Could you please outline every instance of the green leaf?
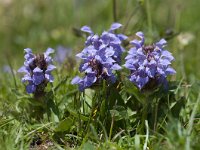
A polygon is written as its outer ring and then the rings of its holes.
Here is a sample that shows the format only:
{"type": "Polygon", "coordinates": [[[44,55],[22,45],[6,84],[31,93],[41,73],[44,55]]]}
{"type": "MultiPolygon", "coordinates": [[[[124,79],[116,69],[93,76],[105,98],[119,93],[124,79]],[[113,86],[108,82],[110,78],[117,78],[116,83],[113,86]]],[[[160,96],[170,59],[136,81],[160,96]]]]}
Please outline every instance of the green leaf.
{"type": "Polygon", "coordinates": [[[106,111],[105,100],[103,100],[101,104],[100,111],[100,115],[103,119],[105,117],[106,111]]]}
{"type": "Polygon", "coordinates": [[[67,109],[71,115],[75,117],[75,118],[79,118],[84,121],[88,121],[89,119],[89,118],[81,114],[79,114],[74,110],[68,107],[67,109]]]}
{"type": "Polygon", "coordinates": [[[49,116],[51,113],[51,111],[56,115],[59,117],[59,111],[58,107],[55,103],[53,99],[51,99],[51,98],[47,100],[47,110],[49,114],[50,112],[49,116]]]}
{"type": "Polygon", "coordinates": [[[67,81],[68,77],[67,75],[66,77],[61,80],[55,88],[54,86],[54,91],[57,91],[61,85],[65,83],[67,81]]]}
{"type": "Polygon", "coordinates": [[[0,118],[3,120],[0,120],[0,128],[6,125],[15,119],[11,118],[13,119],[4,119],[0,118]]]}
{"type": "Polygon", "coordinates": [[[110,110],[111,116],[114,116],[116,121],[123,120],[121,119],[126,119],[128,116],[126,109],[122,106],[115,106],[114,108],[116,109],[110,110]]]}
{"type": "Polygon", "coordinates": [[[73,124],[73,120],[69,117],[61,121],[60,122],[58,125],[55,129],[56,132],[61,132],[68,131],[73,124]]]}
{"type": "Polygon", "coordinates": [[[94,144],[93,146],[90,142],[86,142],[83,146],[83,150],[94,150],[95,149],[94,144]]]}
{"type": "Polygon", "coordinates": [[[181,99],[177,101],[172,105],[171,110],[171,112],[173,116],[173,117],[178,118],[182,108],[186,107],[185,106],[186,101],[184,97],[181,97],[183,98],[179,98],[181,99]]]}

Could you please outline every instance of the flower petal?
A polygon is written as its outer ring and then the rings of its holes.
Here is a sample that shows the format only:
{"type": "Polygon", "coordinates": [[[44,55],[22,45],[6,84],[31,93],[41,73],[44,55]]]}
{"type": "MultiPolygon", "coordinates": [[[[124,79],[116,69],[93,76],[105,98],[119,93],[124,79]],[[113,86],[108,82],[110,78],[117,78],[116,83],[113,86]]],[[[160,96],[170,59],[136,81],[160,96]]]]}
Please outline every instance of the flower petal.
{"type": "Polygon", "coordinates": [[[136,48],[140,48],[141,46],[140,41],[138,40],[133,40],[129,42],[134,45],[136,48]]]}
{"type": "Polygon", "coordinates": [[[137,84],[139,89],[142,89],[144,86],[149,80],[149,78],[147,77],[143,77],[145,78],[138,76],[136,80],[137,84]]]}
{"type": "Polygon", "coordinates": [[[44,80],[45,78],[43,73],[38,73],[40,74],[36,73],[34,75],[33,73],[32,80],[33,78],[33,82],[36,86],[37,85],[41,84],[44,80]]]}
{"type": "Polygon", "coordinates": [[[113,23],[110,28],[110,32],[111,31],[115,30],[121,27],[122,25],[119,23],[113,23]]]}
{"type": "Polygon", "coordinates": [[[46,58],[50,55],[48,54],[54,53],[54,49],[50,48],[47,48],[46,53],[45,51],[44,56],[46,58]]]}
{"type": "Polygon", "coordinates": [[[167,75],[171,75],[176,74],[176,72],[173,68],[169,67],[165,70],[165,71],[167,75]]]}
{"type": "Polygon", "coordinates": [[[50,74],[52,73],[45,73],[45,77],[49,82],[53,82],[54,81],[54,77],[50,74]]]}
{"type": "Polygon", "coordinates": [[[27,81],[32,81],[32,79],[30,75],[31,74],[27,74],[23,76],[25,77],[22,78],[22,81],[23,83],[27,81]]]}
{"type": "Polygon", "coordinates": [[[26,66],[23,66],[17,70],[19,71],[17,72],[22,73],[28,73],[29,72],[26,66]]]}
{"type": "Polygon", "coordinates": [[[167,44],[167,41],[165,39],[161,39],[160,41],[156,43],[157,46],[162,48],[163,47],[167,44]]]}
{"type": "Polygon", "coordinates": [[[26,48],[23,50],[27,53],[32,53],[32,50],[30,48],[26,48]]]}
{"type": "Polygon", "coordinates": [[[121,65],[120,67],[119,65],[115,63],[111,68],[113,70],[120,70],[121,69],[121,65]]]}
{"type": "Polygon", "coordinates": [[[97,79],[95,74],[92,73],[88,73],[86,77],[84,79],[84,83],[85,87],[89,87],[94,83],[95,83],[97,79]]]}
{"type": "Polygon", "coordinates": [[[78,76],[77,76],[73,78],[71,82],[71,84],[78,84],[82,79],[78,76]]]}
{"type": "Polygon", "coordinates": [[[51,65],[48,65],[46,72],[49,71],[51,71],[57,68],[55,66],[50,64],[51,65]]]}
{"type": "Polygon", "coordinates": [[[27,94],[28,92],[30,94],[35,92],[36,88],[37,87],[33,84],[28,84],[26,87],[27,94]]]}
{"type": "Polygon", "coordinates": [[[119,34],[117,35],[121,41],[126,40],[128,37],[126,35],[122,34],[119,34]]]}
{"type": "Polygon", "coordinates": [[[33,71],[33,73],[42,73],[44,71],[42,70],[38,67],[36,67],[33,71]]]}
{"type": "Polygon", "coordinates": [[[93,34],[93,32],[90,27],[86,26],[83,26],[81,29],[81,31],[86,32],[88,33],[93,34]]]}

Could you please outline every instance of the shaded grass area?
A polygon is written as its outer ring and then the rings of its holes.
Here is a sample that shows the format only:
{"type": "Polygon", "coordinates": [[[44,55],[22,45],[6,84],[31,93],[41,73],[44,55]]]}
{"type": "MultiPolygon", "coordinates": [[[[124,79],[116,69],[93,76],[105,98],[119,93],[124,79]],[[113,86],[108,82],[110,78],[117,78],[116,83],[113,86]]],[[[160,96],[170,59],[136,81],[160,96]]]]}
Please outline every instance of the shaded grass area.
{"type": "Polygon", "coordinates": [[[111,115],[107,124],[102,121],[105,111],[103,103],[97,105],[95,109],[90,108],[94,101],[106,100],[101,94],[96,96],[93,90],[87,90],[82,94],[77,91],[77,87],[70,85],[71,80],[78,72],[78,64],[73,56],[72,58],[74,65],[70,64],[70,60],[68,60],[54,72],[55,82],[47,87],[46,103],[35,101],[31,96],[26,94],[24,85],[20,82],[20,75],[16,73],[17,69],[23,64],[23,49],[29,47],[38,52],[43,51],[48,47],[56,48],[57,44],[72,48],[72,56],[81,51],[84,46],[84,35],[79,30],[81,26],[88,25],[92,27],[94,31],[99,32],[108,28],[113,21],[113,1],[109,0],[96,1],[90,0],[73,0],[66,1],[60,0],[54,1],[46,0],[40,1],[22,0],[18,1],[10,0],[1,1],[0,7],[0,15],[1,19],[0,26],[0,65],[1,69],[0,80],[0,149],[71,149],[76,148],[87,149],[199,149],[200,136],[200,98],[199,94],[200,86],[199,77],[200,79],[199,62],[200,58],[199,45],[199,40],[200,36],[199,29],[199,13],[200,1],[172,0],[163,1],[157,0],[142,0],[138,1],[126,0],[116,0],[116,20],[124,25],[120,31],[129,36],[131,41],[135,32],[142,30],[148,38],[146,43],[150,43],[163,37],[167,39],[169,44],[167,48],[172,52],[176,60],[174,61],[173,66],[177,71],[177,76],[170,79],[175,81],[170,83],[171,87],[169,92],[165,94],[155,93],[149,99],[147,121],[141,122],[146,100],[144,95],[140,93],[127,81],[123,81],[120,91],[116,91],[117,84],[112,90],[116,94],[111,94],[110,100],[116,99],[123,104],[118,105],[109,110],[111,115]],[[4,65],[12,66],[13,72],[3,72],[4,65]],[[34,115],[40,114],[38,121],[34,115]],[[152,111],[157,109],[157,113],[152,111]],[[156,125],[153,120],[157,120],[156,125]]]}

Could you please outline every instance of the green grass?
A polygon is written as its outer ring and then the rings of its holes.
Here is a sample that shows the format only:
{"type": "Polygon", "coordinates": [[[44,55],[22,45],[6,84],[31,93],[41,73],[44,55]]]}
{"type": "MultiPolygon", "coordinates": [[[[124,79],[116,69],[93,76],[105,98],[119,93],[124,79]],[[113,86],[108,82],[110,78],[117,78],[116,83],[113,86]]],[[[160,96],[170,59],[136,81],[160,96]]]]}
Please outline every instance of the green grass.
{"type": "Polygon", "coordinates": [[[105,86],[100,90],[94,90],[88,89],[83,93],[78,92],[77,87],[70,84],[72,78],[78,74],[78,64],[75,59],[75,54],[81,51],[84,46],[85,39],[79,29],[84,25],[90,25],[94,31],[99,33],[107,29],[113,21],[113,0],[107,0],[96,1],[92,0],[58,0],[54,1],[46,0],[21,0],[17,1],[11,0],[1,0],[0,5],[0,71],[0,149],[4,150],[43,149],[83,149],[88,150],[97,149],[101,150],[108,149],[137,149],[173,149],[198,150],[200,141],[200,72],[199,68],[200,52],[199,53],[200,43],[199,18],[200,0],[189,1],[185,0],[168,0],[164,1],[158,0],[116,0],[116,20],[125,26],[119,31],[129,36],[130,40],[134,38],[134,34],[138,31],[143,31],[147,38],[147,43],[158,40],[163,37],[168,40],[168,45],[167,49],[172,52],[175,59],[172,66],[176,69],[177,74],[170,78],[170,90],[167,94],[159,90],[151,94],[145,95],[141,93],[127,80],[123,80],[120,85],[114,85],[108,90],[105,86]],[[24,85],[20,81],[21,75],[17,73],[18,68],[23,65],[23,49],[28,47],[32,48],[35,52],[42,52],[48,47],[56,48],[57,44],[72,48],[72,61],[68,60],[54,72],[55,82],[47,87],[47,92],[43,100],[37,101],[30,95],[26,94],[24,85]],[[11,66],[13,72],[9,73],[2,70],[5,65],[11,66]],[[190,37],[194,37],[186,43],[182,43],[190,37]],[[112,93],[106,98],[106,92],[112,93]]]}

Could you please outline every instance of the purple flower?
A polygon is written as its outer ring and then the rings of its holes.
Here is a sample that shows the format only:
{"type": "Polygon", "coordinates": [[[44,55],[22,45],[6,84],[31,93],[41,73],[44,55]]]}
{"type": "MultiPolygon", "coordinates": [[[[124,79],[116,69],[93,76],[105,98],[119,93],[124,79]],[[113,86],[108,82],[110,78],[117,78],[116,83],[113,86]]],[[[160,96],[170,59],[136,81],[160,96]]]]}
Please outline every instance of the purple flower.
{"type": "Polygon", "coordinates": [[[114,76],[113,71],[121,69],[120,63],[121,57],[121,55],[124,50],[122,46],[121,45],[122,41],[126,39],[127,38],[125,35],[121,34],[114,34],[114,32],[112,32],[122,26],[121,24],[117,23],[113,23],[110,28],[109,31],[104,31],[100,36],[96,34],[92,31],[90,27],[85,26],[81,28],[81,30],[90,34],[87,38],[86,42],[85,43],[85,47],[82,51],[82,52],[76,55],[78,57],[82,59],[83,61],[79,68],[79,71],[85,73],[85,77],[81,78],[77,76],[73,79],[71,83],[74,84],[78,84],[79,86],[80,91],[82,91],[86,88],[90,87],[91,86],[95,83],[99,83],[103,80],[105,80],[109,82],[114,83],[116,79],[115,74],[114,76]]]}
{"type": "Polygon", "coordinates": [[[165,87],[166,85],[166,78],[168,75],[172,75],[176,73],[176,71],[170,66],[171,62],[174,58],[170,52],[164,49],[164,48],[167,43],[164,39],[162,39],[158,42],[154,44],[150,45],[144,45],[145,40],[144,35],[142,32],[137,32],[136,35],[141,39],[139,40],[134,40],[130,42],[134,47],[130,48],[128,54],[125,59],[126,59],[125,65],[123,65],[131,71],[131,74],[129,80],[132,82],[140,89],[144,88],[147,85],[153,82],[155,82],[158,84],[164,84],[165,87]]]}
{"type": "Polygon", "coordinates": [[[71,51],[71,49],[70,48],[66,48],[62,46],[58,46],[56,49],[56,53],[55,60],[56,61],[60,64],[62,64],[66,59],[66,57],[70,55],[71,51]]]}
{"type": "Polygon", "coordinates": [[[52,63],[52,59],[50,55],[50,54],[54,52],[54,50],[50,48],[47,49],[45,53],[41,54],[33,54],[31,49],[29,48],[25,49],[24,48],[25,54],[24,58],[25,58],[24,66],[21,67],[18,71],[18,72],[25,73],[24,77],[22,78],[22,82],[24,83],[28,83],[26,87],[26,90],[28,94],[33,93],[35,94],[43,92],[48,82],[53,82],[53,77],[50,72],[56,68],[55,66],[50,63],[52,63]]]}
{"type": "Polygon", "coordinates": [[[124,48],[121,45],[123,40],[127,39],[127,36],[126,36],[122,34],[115,34],[114,31],[115,30],[121,27],[122,25],[118,23],[113,23],[108,31],[104,31],[100,36],[98,34],[94,34],[90,27],[84,26],[80,29],[84,32],[86,32],[90,34],[87,38],[85,45],[88,46],[93,45],[95,49],[99,50],[103,49],[112,48],[114,51],[113,59],[119,63],[120,63],[121,57],[122,52],[124,52],[124,48]]]}

